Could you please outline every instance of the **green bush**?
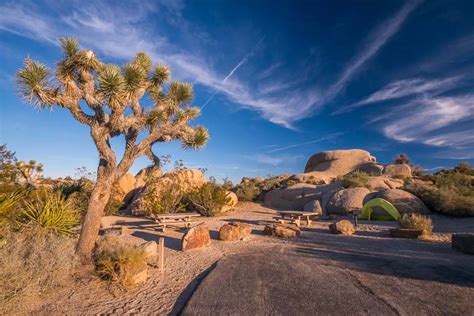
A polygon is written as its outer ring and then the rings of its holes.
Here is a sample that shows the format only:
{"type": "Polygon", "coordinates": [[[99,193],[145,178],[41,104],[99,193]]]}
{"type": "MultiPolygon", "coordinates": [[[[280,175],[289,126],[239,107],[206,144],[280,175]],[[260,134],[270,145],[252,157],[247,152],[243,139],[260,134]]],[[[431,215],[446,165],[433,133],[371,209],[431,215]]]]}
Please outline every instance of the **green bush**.
{"type": "Polygon", "coordinates": [[[233,190],[237,196],[240,201],[256,201],[262,192],[262,189],[257,185],[253,182],[244,182],[240,184],[233,190]]]}
{"type": "Polygon", "coordinates": [[[342,181],[342,185],[346,188],[365,187],[369,176],[367,173],[359,171],[355,171],[350,173],[339,178],[340,181],[342,181]]]}
{"type": "Polygon", "coordinates": [[[78,212],[71,207],[71,203],[67,200],[59,193],[46,191],[43,196],[38,191],[35,196],[31,201],[27,201],[19,212],[17,221],[22,225],[37,226],[57,234],[71,235],[72,229],[79,224],[80,217],[78,212]]]}
{"type": "Polygon", "coordinates": [[[27,310],[31,303],[38,300],[38,295],[71,282],[71,275],[78,261],[75,255],[75,239],[65,236],[59,236],[48,233],[41,229],[33,229],[29,228],[13,232],[9,230],[0,246],[0,315],[23,315],[32,312],[27,310]]]}
{"type": "Polygon", "coordinates": [[[0,194],[0,236],[3,234],[8,225],[12,223],[15,219],[17,211],[23,200],[25,196],[22,191],[16,191],[4,194],[0,194]]]}
{"type": "Polygon", "coordinates": [[[412,181],[407,184],[404,189],[419,197],[432,211],[451,216],[474,216],[474,181],[472,167],[465,163],[463,163],[453,169],[445,170],[439,172],[427,178],[428,181],[422,182],[416,181],[412,181]]]}
{"type": "Polygon", "coordinates": [[[206,182],[200,189],[190,192],[186,195],[186,199],[190,207],[205,216],[214,216],[218,214],[224,206],[230,202],[230,199],[227,195],[227,191],[223,187],[219,185],[214,182],[206,182]]]}
{"type": "Polygon", "coordinates": [[[101,278],[116,283],[126,289],[128,289],[134,285],[133,277],[138,273],[146,269],[147,263],[147,257],[145,252],[143,249],[131,248],[120,248],[113,251],[105,251],[97,255],[96,262],[96,270],[101,278]]]}
{"type": "Polygon", "coordinates": [[[432,233],[433,226],[431,218],[430,218],[426,216],[415,214],[403,214],[401,218],[398,221],[400,228],[407,229],[412,229],[421,230],[423,233],[423,235],[431,235],[432,233]]]}
{"type": "Polygon", "coordinates": [[[178,190],[169,190],[163,191],[158,194],[153,190],[144,197],[143,202],[143,207],[147,212],[147,214],[160,214],[175,213],[180,212],[185,210],[185,206],[183,202],[183,194],[178,190]]]}

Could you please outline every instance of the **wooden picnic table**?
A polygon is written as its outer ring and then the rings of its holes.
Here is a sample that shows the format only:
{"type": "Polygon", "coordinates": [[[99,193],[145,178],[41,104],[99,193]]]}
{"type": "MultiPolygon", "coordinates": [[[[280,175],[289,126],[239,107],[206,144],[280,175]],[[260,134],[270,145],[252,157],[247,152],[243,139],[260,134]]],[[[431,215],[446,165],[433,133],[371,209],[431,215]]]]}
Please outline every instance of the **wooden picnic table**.
{"type": "Polygon", "coordinates": [[[287,221],[291,221],[289,222],[296,224],[299,228],[301,225],[301,219],[305,220],[308,226],[312,223],[311,217],[318,216],[321,214],[314,212],[291,211],[277,211],[277,212],[280,216],[281,217],[276,217],[274,218],[283,224],[287,221]]]}
{"type": "Polygon", "coordinates": [[[190,229],[192,223],[193,223],[195,218],[202,216],[198,213],[170,213],[168,214],[157,214],[152,217],[154,220],[162,230],[164,233],[167,226],[183,226],[190,229]]]}

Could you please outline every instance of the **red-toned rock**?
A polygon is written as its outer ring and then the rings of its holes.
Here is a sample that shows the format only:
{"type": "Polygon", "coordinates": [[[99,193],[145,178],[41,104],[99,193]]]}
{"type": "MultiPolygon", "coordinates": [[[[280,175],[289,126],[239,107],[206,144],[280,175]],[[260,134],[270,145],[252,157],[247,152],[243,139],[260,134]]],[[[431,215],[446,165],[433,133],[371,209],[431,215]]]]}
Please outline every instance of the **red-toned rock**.
{"type": "Polygon", "coordinates": [[[263,233],[263,235],[271,236],[275,237],[284,238],[292,238],[300,235],[301,233],[300,229],[295,225],[274,224],[270,224],[265,226],[263,233]]]}
{"type": "Polygon", "coordinates": [[[237,222],[233,222],[235,223],[229,223],[225,224],[220,228],[219,233],[219,239],[225,241],[237,241],[250,237],[253,226],[237,222]]]}
{"type": "Polygon", "coordinates": [[[182,250],[185,251],[193,249],[205,247],[209,246],[211,242],[209,230],[208,226],[206,224],[202,223],[188,230],[186,234],[182,237],[182,250]]]}

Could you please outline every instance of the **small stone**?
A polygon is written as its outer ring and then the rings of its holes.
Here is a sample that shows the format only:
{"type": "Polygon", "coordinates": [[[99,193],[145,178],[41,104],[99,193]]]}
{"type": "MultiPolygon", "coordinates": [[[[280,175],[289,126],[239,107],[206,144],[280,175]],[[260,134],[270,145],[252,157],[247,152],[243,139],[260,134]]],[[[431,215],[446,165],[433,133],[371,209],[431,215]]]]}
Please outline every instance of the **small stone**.
{"type": "Polygon", "coordinates": [[[202,223],[188,230],[182,239],[182,250],[185,251],[198,248],[206,247],[211,244],[209,229],[207,225],[202,223]]]}
{"type": "Polygon", "coordinates": [[[236,222],[232,223],[229,223],[225,224],[220,228],[219,233],[219,239],[225,241],[237,241],[245,239],[249,237],[250,237],[251,232],[253,227],[250,225],[245,224],[236,222]]]}
{"type": "Polygon", "coordinates": [[[275,237],[284,238],[293,238],[300,235],[301,233],[300,229],[295,225],[273,224],[268,224],[270,225],[266,225],[263,231],[263,235],[271,236],[275,237]]]}
{"type": "Polygon", "coordinates": [[[355,233],[356,229],[355,228],[351,222],[347,220],[340,220],[340,221],[330,224],[329,227],[330,232],[334,234],[340,234],[344,235],[349,236],[355,233]]]}
{"type": "Polygon", "coordinates": [[[147,258],[147,263],[151,265],[156,265],[156,264],[158,257],[158,246],[156,242],[154,241],[149,241],[139,246],[138,248],[143,249],[147,258]]]}

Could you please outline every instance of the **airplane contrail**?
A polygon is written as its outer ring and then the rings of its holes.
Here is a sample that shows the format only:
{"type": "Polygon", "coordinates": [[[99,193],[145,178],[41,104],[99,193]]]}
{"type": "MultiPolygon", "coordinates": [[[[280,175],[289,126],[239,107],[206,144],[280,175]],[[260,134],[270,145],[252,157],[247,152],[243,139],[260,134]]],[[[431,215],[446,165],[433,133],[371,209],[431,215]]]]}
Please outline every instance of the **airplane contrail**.
{"type": "Polygon", "coordinates": [[[329,139],[333,138],[340,135],[345,134],[343,133],[334,133],[334,134],[318,139],[302,143],[290,145],[282,147],[268,151],[267,153],[273,153],[284,150],[292,148],[299,147],[307,145],[316,143],[329,139]]]}
{"type": "MultiPolygon", "coordinates": [[[[261,44],[266,36],[263,36],[254,48],[251,49],[244,57],[229,73],[223,80],[222,83],[225,83],[235,72],[237,70],[245,63],[247,62],[249,58],[254,52],[261,44]]],[[[201,110],[212,100],[217,93],[217,91],[216,90],[209,98],[201,107],[201,110]]]]}

